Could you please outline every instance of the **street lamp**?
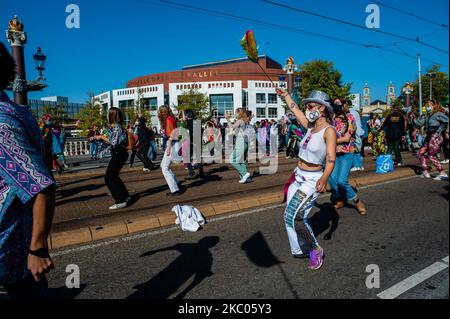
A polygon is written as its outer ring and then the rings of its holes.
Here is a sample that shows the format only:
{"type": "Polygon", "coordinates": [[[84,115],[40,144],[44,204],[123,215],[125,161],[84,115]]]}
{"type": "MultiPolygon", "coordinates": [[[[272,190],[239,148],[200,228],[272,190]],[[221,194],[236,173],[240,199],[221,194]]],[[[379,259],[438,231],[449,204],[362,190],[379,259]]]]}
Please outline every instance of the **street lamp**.
{"type": "Polygon", "coordinates": [[[41,80],[45,81],[45,77],[44,77],[42,72],[45,70],[45,64],[47,56],[43,54],[42,55],[42,51],[40,47],[38,47],[37,51],[33,56],[35,63],[36,67],[35,67],[39,74],[37,79],[36,80],[36,81],[40,81],[41,80]]]}
{"type": "Polygon", "coordinates": [[[294,60],[293,57],[289,57],[287,60],[286,64],[283,68],[283,69],[286,73],[288,77],[288,86],[287,88],[289,93],[292,93],[293,91],[294,81],[293,77],[294,73],[295,72],[299,70],[299,66],[294,64],[294,60]]]}
{"type": "Polygon", "coordinates": [[[432,72],[428,72],[430,73],[424,74],[429,77],[430,77],[430,100],[432,100],[432,79],[435,75],[436,77],[436,73],[432,72]]]}

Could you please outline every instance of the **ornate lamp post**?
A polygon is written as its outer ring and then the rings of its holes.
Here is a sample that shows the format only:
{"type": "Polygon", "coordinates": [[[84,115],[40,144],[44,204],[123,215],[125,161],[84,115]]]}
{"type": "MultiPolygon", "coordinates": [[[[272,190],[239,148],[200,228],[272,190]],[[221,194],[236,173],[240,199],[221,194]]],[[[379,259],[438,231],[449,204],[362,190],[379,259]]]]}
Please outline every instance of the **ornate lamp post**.
{"type": "Polygon", "coordinates": [[[288,80],[287,81],[288,85],[287,89],[289,93],[292,93],[293,92],[294,84],[294,72],[298,71],[299,68],[298,65],[296,65],[295,66],[293,57],[289,57],[287,60],[286,64],[283,68],[284,71],[286,72],[288,80]]]}
{"type": "Polygon", "coordinates": [[[9,23],[8,31],[6,29],[6,37],[12,49],[12,55],[16,64],[16,77],[10,89],[14,92],[14,100],[17,104],[24,105],[28,105],[28,92],[41,90],[48,86],[39,82],[41,80],[45,80],[42,73],[45,69],[45,64],[46,56],[42,54],[40,47],[34,56],[36,63],[36,68],[39,72],[39,76],[36,81],[27,82],[26,78],[26,74],[24,54],[24,48],[27,41],[27,35],[24,31],[24,27],[23,23],[19,21],[16,15],[9,23]]]}
{"type": "Polygon", "coordinates": [[[40,47],[38,47],[37,52],[33,55],[33,59],[34,57],[36,67],[35,67],[39,74],[37,79],[36,80],[36,81],[40,81],[41,80],[45,81],[45,77],[44,77],[42,72],[45,70],[46,55],[42,54],[42,51],[40,47]]]}
{"type": "Polygon", "coordinates": [[[414,90],[413,85],[409,82],[407,82],[402,89],[402,91],[406,97],[406,99],[405,103],[407,108],[411,107],[410,106],[410,96],[413,92],[414,90]]]}

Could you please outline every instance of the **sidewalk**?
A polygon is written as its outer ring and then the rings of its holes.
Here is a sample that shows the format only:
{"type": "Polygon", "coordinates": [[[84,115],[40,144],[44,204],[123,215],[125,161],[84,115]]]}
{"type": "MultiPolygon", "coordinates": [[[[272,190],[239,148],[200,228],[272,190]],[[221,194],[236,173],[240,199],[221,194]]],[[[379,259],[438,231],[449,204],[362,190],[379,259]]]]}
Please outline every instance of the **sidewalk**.
{"type": "MultiPolygon", "coordinates": [[[[280,152],[278,172],[273,175],[255,176],[253,183],[243,185],[238,183],[238,176],[229,164],[217,164],[204,167],[208,179],[183,182],[187,189],[185,193],[178,197],[166,197],[167,186],[159,169],[144,175],[141,168],[124,169],[122,177],[134,199],[129,207],[118,211],[109,211],[108,208],[113,202],[104,183],[104,169],[89,172],[89,176],[75,173],[69,177],[63,175],[57,178],[59,185],[57,192],[57,205],[51,239],[53,249],[141,231],[174,225],[175,215],[170,211],[175,204],[192,205],[198,208],[206,217],[259,207],[267,205],[281,204],[283,187],[296,165],[296,160],[286,160],[280,152]]],[[[405,166],[397,169],[394,173],[383,175],[375,174],[375,161],[367,156],[365,161],[366,171],[351,173],[351,184],[358,187],[408,176],[414,176],[418,170],[416,157],[404,152],[405,166]]],[[[188,173],[181,165],[174,166],[174,172],[182,181],[188,173]]],[[[249,172],[257,171],[259,165],[251,164],[249,172]]]]}

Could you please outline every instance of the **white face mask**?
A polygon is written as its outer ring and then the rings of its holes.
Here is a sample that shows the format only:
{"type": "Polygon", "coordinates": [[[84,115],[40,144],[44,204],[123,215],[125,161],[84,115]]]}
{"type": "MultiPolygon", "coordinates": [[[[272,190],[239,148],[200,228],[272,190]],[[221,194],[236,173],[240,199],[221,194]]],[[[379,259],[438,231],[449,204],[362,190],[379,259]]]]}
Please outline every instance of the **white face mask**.
{"type": "Polygon", "coordinates": [[[426,108],[427,112],[431,112],[432,111],[432,107],[427,106],[426,108]]]}
{"type": "Polygon", "coordinates": [[[312,123],[313,123],[318,120],[321,116],[321,115],[319,110],[315,110],[311,111],[310,110],[306,110],[305,115],[309,122],[312,123]]]}

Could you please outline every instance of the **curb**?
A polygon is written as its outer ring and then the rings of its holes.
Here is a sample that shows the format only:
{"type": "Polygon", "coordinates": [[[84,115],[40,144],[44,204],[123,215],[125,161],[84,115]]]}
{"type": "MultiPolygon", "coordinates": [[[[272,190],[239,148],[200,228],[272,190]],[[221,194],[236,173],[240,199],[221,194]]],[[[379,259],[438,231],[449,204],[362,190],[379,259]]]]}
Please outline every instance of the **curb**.
{"type": "MultiPolygon", "coordinates": [[[[99,240],[147,231],[159,229],[170,226],[174,226],[176,217],[173,212],[166,212],[155,216],[143,217],[88,227],[63,232],[51,233],[48,240],[50,249],[54,250],[71,246],[89,243],[99,240]]],[[[276,204],[280,204],[283,199],[283,193],[281,192],[268,193],[256,197],[218,202],[208,205],[201,205],[197,207],[205,217],[217,216],[244,210],[276,204]]],[[[414,171],[406,168],[397,170],[392,173],[384,175],[375,175],[358,177],[354,177],[350,179],[351,186],[360,187],[417,175],[414,171]]]]}

